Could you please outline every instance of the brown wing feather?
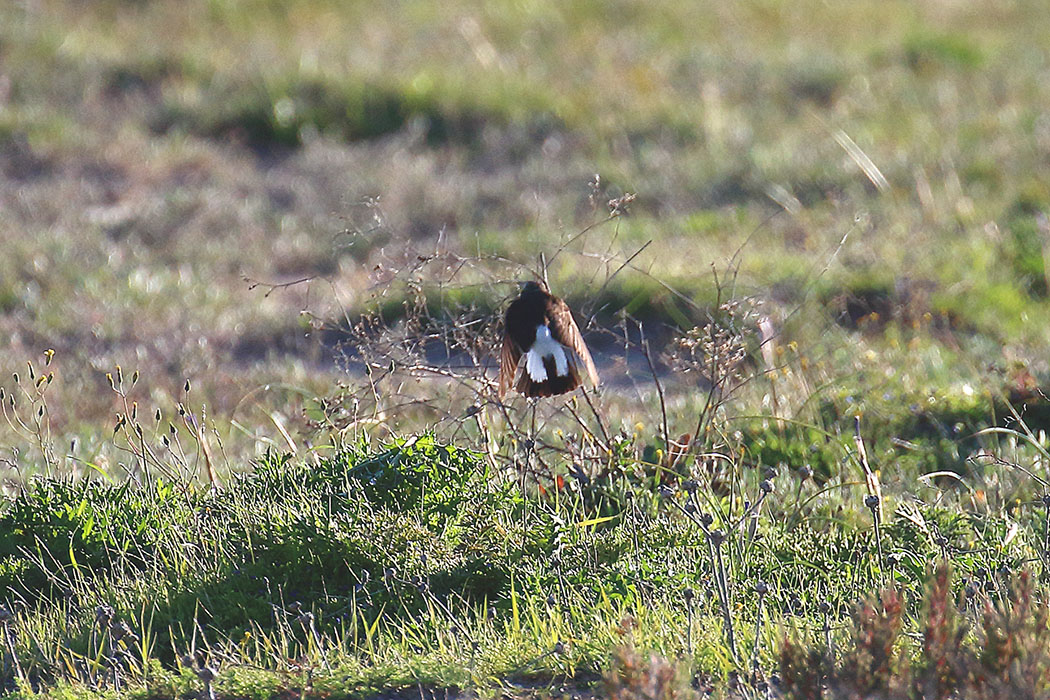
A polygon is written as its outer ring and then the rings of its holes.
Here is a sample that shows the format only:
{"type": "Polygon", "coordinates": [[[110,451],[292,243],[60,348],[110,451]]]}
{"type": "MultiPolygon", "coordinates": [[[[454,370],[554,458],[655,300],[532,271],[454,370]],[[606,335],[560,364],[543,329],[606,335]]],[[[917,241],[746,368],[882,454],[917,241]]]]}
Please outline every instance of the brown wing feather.
{"type": "Polygon", "coordinates": [[[503,340],[500,357],[499,386],[499,398],[502,399],[514,384],[517,369],[521,356],[520,350],[507,334],[505,334],[503,340]]]}
{"type": "Polygon", "coordinates": [[[571,349],[582,361],[592,385],[597,385],[599,380],[597,372],[590,353],[568,306],[564,301],[556,297],[551,297],[547,311],[548,321],[552,337],[563,345],[571,349]]]}

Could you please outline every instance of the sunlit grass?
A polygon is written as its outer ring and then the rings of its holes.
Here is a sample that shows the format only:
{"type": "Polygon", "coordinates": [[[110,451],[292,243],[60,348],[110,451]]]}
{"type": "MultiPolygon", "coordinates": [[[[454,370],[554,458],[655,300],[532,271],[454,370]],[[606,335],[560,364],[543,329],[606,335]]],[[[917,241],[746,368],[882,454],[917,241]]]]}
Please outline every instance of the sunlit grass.
{"type": "Polygon", "coordinates": [[[6,420],[0,421],[0,465],[9,498],[2,576],[14,634],[2,657],[7,691],[45,697],[153,697],[202,692],[202,665],[215,664],[220,695],[360,694],[420,686],[514,693],[594,682],[620,645],[679,659],[681,675],[721,684],[729,670],[772,669],[782,628],[819,630],[834,617],[837,641],[850,604],[891,580],[918,599],[928,560],[950,558],[957,586],[1006,591],[1000,568],[1040,567],[1046,556],[1044,493],[1048,351],[1049,70],[1050,16],[1041,3],[778,2],[402,2],[388,5],[300,0],[0,3],[0,374],[6,420]],[[553,289],[571,303],[594,346],[605,385],[592,401],[495,404],[484,376],[496,344],[493,321],[517,287],[544,265],[553,289]],[[431,480],[428,489],[465,489],[472,500],[441,521],[374,502],[352,471],[383,445],[428,430],[457,447],[483,480],[431,480]],[[725,394],[709,391],[711,368],[672,357],[683,334],[726,322],[726,301],[752,314],[735,326],[745,356],[725,394]],[[713,585],[709,538],[685,510],[687,477],[703,482],[701,508],[727,528],[770,481],[768,502],[726,545],[732,604],[727,614],[713,585]],[[885,562],[880,560],[852,430],[859,415],[868,456],[883,481],[885,562]],[[108,603],[140,639],[116,655],[95,606],[108,603]],[[699,428],[708,458],[688,457],[670,473],[674,441],[699,428]],[[777,332],[763,352],[753,327],[764,316],[777,332]],[[721,627],[728,613],[736,631],[736,660],[721,627]],[[625,193],[635,194],[624,216],[605,217],[625,193]],[[250,566],[269,584],[238,585],[250,566]],[[772,587],[759,616],[757,582],[772,587]]]}

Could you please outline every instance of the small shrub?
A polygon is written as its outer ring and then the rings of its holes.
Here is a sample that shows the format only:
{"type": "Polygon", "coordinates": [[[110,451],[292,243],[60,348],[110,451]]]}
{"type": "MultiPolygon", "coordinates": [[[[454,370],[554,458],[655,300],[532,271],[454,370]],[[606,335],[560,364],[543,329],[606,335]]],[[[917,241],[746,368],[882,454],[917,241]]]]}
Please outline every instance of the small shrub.
{"type": "Polygon", "coordinates": [[[614,651],[611,667],[603,682],[604,696],[610,700],[682,700],[699,697],[680,676],[678,669],[665,659],[655,654],[645,658],[636,650],[630,647],[622,647],[614,651]]]}
{"type": "MultiPolygon", "coordinates": [[[[399,512],[418,511],[426,515],[454,516],[461,505],[472,497],[481,486],[479,478],[482,474],[476,457],[470,452],[447,445],[439,445],[431,435],[399,440],[384,452],[359,461],[350,468],[349,474],[357,483],[370,501],[399,512]]],[[[345,457],[336,457],[336,464],[345,463],[345,457]]]]}
{"type": "Polygon", "coordinates": [[[853,614],[852,647],[837,663],[825,649],[786,638],[779,653],[782,687],[786,698],[897,698],[920,699],[957,697],[977,700],[1014,697],[1037,698],[1050,694],[1050,633],[1047,604],[1036,599],[1033,578],[1027,571],[1018,575],[1001,602],[985,599],[977,636],[970,638],[952,599],[950,569],[945,562],[933,571],[927,586],[923,610],[921,646],[913,650],[902,635],[903,596],[895,591],[885,591],[879,600],[870,599],[859,604],[853,614]],[[909,662],[909,652],[914,650],[915,660],[909,662]]]}

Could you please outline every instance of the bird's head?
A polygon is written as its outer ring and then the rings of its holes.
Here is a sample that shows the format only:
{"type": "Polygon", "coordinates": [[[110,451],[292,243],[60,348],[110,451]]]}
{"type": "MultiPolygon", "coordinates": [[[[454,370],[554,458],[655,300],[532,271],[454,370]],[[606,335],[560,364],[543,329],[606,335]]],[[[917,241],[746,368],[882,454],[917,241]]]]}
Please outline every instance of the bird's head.
{"type": "Polygon", "coordinates": [[[548,293],[548,290],[545,284],[541,281],[528,280],[521,285],[521,296],[530,295],[538,293],[548,293]]]}

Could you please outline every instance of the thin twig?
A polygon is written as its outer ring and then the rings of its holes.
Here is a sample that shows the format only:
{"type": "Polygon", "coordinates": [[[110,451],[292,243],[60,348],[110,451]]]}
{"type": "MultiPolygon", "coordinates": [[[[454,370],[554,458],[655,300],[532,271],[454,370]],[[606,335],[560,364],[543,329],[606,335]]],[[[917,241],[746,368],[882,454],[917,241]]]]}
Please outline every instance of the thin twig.
{"type": "Polygon", "coordinates": [[[658,394],[661,412],[662,425],[662,436],[665,452],[669,452],[670,448],[670,440],[666,406],[663,388],[656,370],[652,357],[648,340],[645,336],[643,325],[641,322],[637,322],[639,332],[644,355],[647,361],[658,394]]]}

